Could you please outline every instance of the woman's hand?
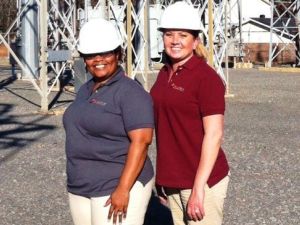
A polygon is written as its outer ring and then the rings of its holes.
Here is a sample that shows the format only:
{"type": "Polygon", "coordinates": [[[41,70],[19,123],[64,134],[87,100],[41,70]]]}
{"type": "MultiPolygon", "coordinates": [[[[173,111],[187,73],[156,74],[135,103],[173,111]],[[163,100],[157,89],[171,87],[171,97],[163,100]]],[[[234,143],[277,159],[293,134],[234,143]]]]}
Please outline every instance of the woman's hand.
{"type": "Polygon", "coordinates": [[[204,187],[200,188],[193,188],[190,196],[188,201],[187,208],[187,213],[189,218],[194,221],[198,221],[202,220],[205,215],[204,208],[204,198],[205,194],[204,187]]]}
{"type": "Polygon", "coordinates": [[[113,218],[113,222],[115,225],[118,219],[119,225],[122,221],[122,219],[126,217],[128,204],[129,204],[129,193],[137,178],[144,165],[147,155],[148,146],[149,146],[152,140],[153,130],[152,128],[142,128],[134,130],[128,132],[128,136],[130,140],[130,144],[127,157],[124,168],[121,175],[118,186],[107,201],[105,205],[106,206],[110,205],[110,208],[108,218],[109,219],[113,218]]]}
{"type": "Polygon", "coordinates": [[[201,151],[201,156],[194,183],[192,191],[188,201],[187,209],[187,213],[190,218],[195,221],[200,220],[205,216],[204,207],[204,197],[205,195],[204,188],[210,175],[217,158],[218,154],[220,148],[223,135],[224,116],[220,114],[215,114],[217,115],[212,115],[203,117],[204,135],[201,151]]]}
{"type": "Polygon", "coordinates": [[[169,207],[167,197],[168,196],[164,193],[163,188],[163,187],[159,185],[156,185],[156,189],[159,200],[161,204],[167,207],[169,207]]]}
{"type": "Polygon", "coordinates": [[[159,198],[160,203],[166,207],[169,207],[168,201],[166,197],[164,196],[158,196],[159,198]]]}
{"type": "Polygon", "coordinates": [[[107,201],[105,205],[105,207],[110,206],[108,217],[109,221],[112,217],[113,221],[113,224],[116,224],[118,220],[119,225],[120,224],[122,223],[122,219],[125,218],[126,218],[127,209],[129,201],[129,190],[122,190],[122,188],[117,187],[115,191],[112,193],[110,197],[107,201]]]}

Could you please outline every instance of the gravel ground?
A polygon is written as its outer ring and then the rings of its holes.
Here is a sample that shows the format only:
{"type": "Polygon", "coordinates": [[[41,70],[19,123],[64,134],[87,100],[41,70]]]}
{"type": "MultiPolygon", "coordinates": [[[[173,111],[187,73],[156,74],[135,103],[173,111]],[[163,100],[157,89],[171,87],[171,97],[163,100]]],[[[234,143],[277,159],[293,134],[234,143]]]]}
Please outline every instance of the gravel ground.
{"type": "MultiPolygon", "coordinates": [[[[227,198],[225,204],[225,212],[224,225],[298,225],[300,220],[300,168],[299,164],[300,156],[300,74],[262,72],[255,69],[249,70],[230,70],[230,93],[235,96],[227,98],[227,112],[225,120],[225,136],[223,146],[227,154],[231,168],[231,181],[227,198]]],[[[13,81],[9,79],[9,70],[2,68],[0,72],[0,170],[0,225],[72,225],[65,186],[66,174],[65,176],[64,132],[61,121],[62,115],[43,115],[38,113],[40,101],[38,94],[28,81],[13,81]]],[[[145,225],[172,225],[168,209],[162,206],[157,202],[157,198],[153,195],[146,217],[145,225]]],[[[53,109],[58,111],[63,110],[74,98],[74,93],[65,91],[61,94],[53,109]]],[[[155,148],[152,144],[149,153],[154,162],[155,156],[155,148]]],[[[52,97],[60,93],[51,93],[52,97]]]]}

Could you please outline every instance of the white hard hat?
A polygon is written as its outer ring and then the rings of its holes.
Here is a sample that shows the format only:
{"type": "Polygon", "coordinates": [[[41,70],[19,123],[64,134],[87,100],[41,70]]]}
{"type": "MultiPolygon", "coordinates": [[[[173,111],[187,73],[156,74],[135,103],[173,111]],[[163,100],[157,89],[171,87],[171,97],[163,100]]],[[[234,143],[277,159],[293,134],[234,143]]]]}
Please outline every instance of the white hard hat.
{"type": "Polygon", "coordinates": [[[84,24],[80,31],[79,36],[79,43],[77,49],[80,53],[85,54],[91,54],[105,52],[110,51],[115,49],[122,44],[122,42],[118,32],[114,24],[111,22],[104,19],[92,19],[84,24]]]}
{"type": "Polygon", "coordinates": [[[201,27],[201,23],[199,15],[196,9],[191,5],[186,2],[182,1],[178,1],[180,2],[175,2],[175,3],[168,6],[163,13],[160,22],[160,26],[159,24],[158,30],[162,31],[164,29],[184,29],[191,30],[200,31],[201,27]]]}

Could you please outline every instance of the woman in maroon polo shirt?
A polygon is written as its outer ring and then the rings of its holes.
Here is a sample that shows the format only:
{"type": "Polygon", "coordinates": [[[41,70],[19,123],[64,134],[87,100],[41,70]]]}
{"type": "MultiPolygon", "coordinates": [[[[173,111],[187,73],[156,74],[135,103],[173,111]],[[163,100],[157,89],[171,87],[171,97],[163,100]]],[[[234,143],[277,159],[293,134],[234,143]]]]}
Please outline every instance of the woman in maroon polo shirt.
{"type": "Polygon", "coordinates": [[[161,201],[169,205],[175,225],[221,225],[223,217],[223,206],[229,180],[229,167],[224,153],[221,147],[225,106],[224,94],[225,90],[223,82],[214,70],[206,63],[202,46],[198,37],[200,29],[200,19],[196,10],[185,2],[176,2],[164,11],[159,29],[163,34],[163,39],[167,62],[160,71],[151,92],[154,102],[157,149],[157,162],[156,181],[158,193],[161,201]]]}

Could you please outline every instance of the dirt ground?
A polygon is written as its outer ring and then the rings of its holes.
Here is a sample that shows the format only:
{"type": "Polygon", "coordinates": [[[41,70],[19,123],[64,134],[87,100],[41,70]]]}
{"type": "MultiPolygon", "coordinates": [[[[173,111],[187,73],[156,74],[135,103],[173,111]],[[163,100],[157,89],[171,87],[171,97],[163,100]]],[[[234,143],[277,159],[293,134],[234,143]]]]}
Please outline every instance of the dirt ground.
{"type": "MultiPolygon", "coordinates": [[[[256,69],[241,70],[230,70],[230,94],[235,96],[226,98],[227,106],[225,121],[225,134],[223,147],[229,160],[231,169],[231,180],[224,210],[224,225],[298,225],[300,216],[300,107],[300,74],[288,73],[262,72],[256,69]]],[[[72,223],[68,206],[67,194],[65,186],[66,181],[64,143],[65,134],[62,126],[62,115],[43,115],[38,113],[40,102],[40,97],[29,81],[11,80],[9,68],[0,68],[0,172],[0,225],[71,225],[72,223]]],[[[159,204],[154,193],[146,216],[145,225],[172,225],[169,210],[159,204]]],[[[63,91],[52,106],[57,111],[61,111],[71,103],[75,95],[72,91],[63,91]]],[[[155,147],[152,143],[149,154],[155,165],[155,147]]],[[[58,93],[52,93],[51,98],[57,97],[58,93]]]]}

